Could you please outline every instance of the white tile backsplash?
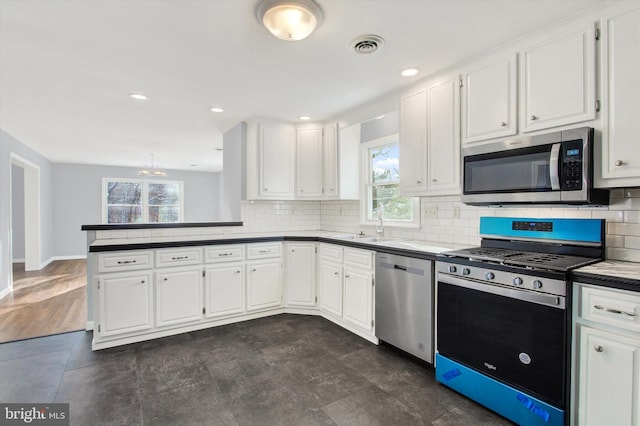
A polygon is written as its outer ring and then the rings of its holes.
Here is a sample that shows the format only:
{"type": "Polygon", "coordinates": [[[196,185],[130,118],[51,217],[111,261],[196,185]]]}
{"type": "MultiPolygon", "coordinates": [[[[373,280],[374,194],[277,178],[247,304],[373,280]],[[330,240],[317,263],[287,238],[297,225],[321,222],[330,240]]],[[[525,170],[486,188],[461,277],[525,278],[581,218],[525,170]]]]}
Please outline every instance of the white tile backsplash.
{"type": "MultiPolygon", "coordinates": [[[[551,207],[547,206],[517,207],[479,207],[462,204],[459,196],[421,197],[421,228],[405,228],[385,225],[385,236],[398,238],[473,245],[480,245],[479,220],[480,216],[551,218],[601,218],[607,221],[606,232],[607,258],[640,262],[640,189],[616,189],[611,192],[611,204],[607,207],[551,207]],[[435,218],[429,215],[436,211],[435,218]]],[[[263,232],[321,230],[349,233],[375,233],[375,227],[368,225],[360,225],[359,201],[243,201],[241,210],[243,226],[236,227],[183,228],[125,231],[96,231],[96,239],[181,236],[200,235],[222,235],[263,232]]]]}

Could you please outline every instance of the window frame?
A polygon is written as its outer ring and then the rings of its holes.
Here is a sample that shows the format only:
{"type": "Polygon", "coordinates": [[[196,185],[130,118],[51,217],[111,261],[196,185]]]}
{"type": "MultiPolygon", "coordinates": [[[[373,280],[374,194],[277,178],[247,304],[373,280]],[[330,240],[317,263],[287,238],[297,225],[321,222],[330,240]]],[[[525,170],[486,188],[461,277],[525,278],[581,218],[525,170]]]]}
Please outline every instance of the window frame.
{"type": "Polygon", "coordinates": [[[144,179],[120,178],[112,178],[102,177],[102,216],[101,220],[103,224],[108,224],[107,221],[108,214],[107,213],[108,206],[107,199],[107,182],[142,183],[142,189],[141,196],[142,222],[128,222],[132,224],[141,223],[145,224],[152,223],[184,223],[184,185],[183,181],[144,179]],[[149,192],[149,184],[175,184],[179,185],[179,214],[180,220],[177,222],[149,222],[149,202],[148,198],[149,192]]]}
{"type": "MultiPolygon", "coordinates": [[[[392,145],[399,145],[399,134],[395,133],[384,137],[369,141],[360,144],[360,225],[379,225],[379,218],[369,219],[369,213],[371,212],[373,204],[371,187],[376,186],[371,180],[371,163],[369,153],[371,149],[392,145]]],[[[399,220],[383,218],[383,225],[387,226],[413,228],[420,228],[420,198],[407,196],[412,202],[412,220],[399,220]]],[[[397,184],[400,188],[400,180],[396,181],[390,181],[380,185],[397,184]]],[[[398,155],[403,155],[400,151],[398,155]]]]}

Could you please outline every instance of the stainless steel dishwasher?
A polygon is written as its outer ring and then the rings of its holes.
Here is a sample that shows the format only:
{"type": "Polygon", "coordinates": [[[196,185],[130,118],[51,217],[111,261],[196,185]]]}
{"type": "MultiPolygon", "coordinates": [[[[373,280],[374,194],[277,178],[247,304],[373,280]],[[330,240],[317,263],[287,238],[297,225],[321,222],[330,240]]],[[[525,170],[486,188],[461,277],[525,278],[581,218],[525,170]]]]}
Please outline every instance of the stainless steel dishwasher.
{"type": "Polygon", "coordinates": [[[392,345],[428,362],[433,363],[433,261],[381,253],[376,253],[375,284],[375,322],[376,336],[384,342],[392,345]]]}

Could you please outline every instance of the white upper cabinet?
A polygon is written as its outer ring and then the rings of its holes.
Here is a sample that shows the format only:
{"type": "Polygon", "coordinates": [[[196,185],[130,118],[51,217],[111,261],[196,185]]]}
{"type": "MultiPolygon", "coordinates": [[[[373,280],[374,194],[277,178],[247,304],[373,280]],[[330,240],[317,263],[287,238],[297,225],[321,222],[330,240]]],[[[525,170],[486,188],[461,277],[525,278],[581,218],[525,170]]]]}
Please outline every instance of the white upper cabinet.
{"type": "Polygon", "coordinates": [[[331,199],[339,198],[338,175],[338,128],[337,124],[326,125],[324,132],[323,159],[323,178],[324,198],[331,199]]]}
{"type": "Polygon", "coordinates": [[[460,194],[460,93],[459,78],[457,74],[448,77],[441,81],[429,85],[427,92],[428,131],[427,135],[428,193],[441,195],[448,194],[460,194]]]}
{"type": "Polygon", "coordinates": [[[521,52],[521,115],[522,130],[526,132],[595,119],[596,115],[595,78],[595,25],[591,23],[582,29],[547,40],[521,52]]]}
{"type": "Polygon", "coordinates": [[[638,122],[640,114],[640,7],[631,10],[621,11],[602,19],[602,66],[603,100],[602,177],[610,180],[604,182],[602,186],[640,186],[640,143],[638,139],[638,122]]]}
{"type": "Polygon", "coordinates": [[[345,200],[358,200],[360,196],[359,156],[361,139],[361,127],[359,124],[341,129],[338,134],[338,162],[339,198],[345,200]]]}
{"type": "Polygon", "coordinates": [[[296,134],[296,198],[312,198],[317,199],[323,197],[323,129],[319,127],[309,128],[297,129],[296,134]]]}
{"type": "Polygon", "coordinates": [[[426,166],[427,158],[427,89],[423,89],[402,97],[400,101],[400,131],[399,136],[400,156],[399,160],[400,170],[400,189],[403,194],[412,195],[421,194],[427,192],[427,170],[426,166]]]}
{"type": "Polygon", "coordinates": [[[493,57],[475,64],[464,74],[462,92],[462,134],[464,144],[517,134],[517,53],[510,53],[497,57],[493,57]]]}
{"type": "Polygon", "coordinates": [[[271,123],[259,123],[258,128],[259,185],[258,190],[259,198],[267,199],[294,199],[295,167],[295,131],[293,127],[287,125],[271,123]]]}

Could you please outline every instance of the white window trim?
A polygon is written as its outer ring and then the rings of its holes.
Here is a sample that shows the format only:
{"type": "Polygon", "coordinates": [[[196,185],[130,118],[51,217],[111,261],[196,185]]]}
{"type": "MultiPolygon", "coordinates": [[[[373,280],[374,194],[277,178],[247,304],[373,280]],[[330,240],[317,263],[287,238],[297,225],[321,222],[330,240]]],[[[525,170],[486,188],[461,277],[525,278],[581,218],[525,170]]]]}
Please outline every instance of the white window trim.
{"type": "MultiPolygon", "coordinates": [[[[399,134],[394,134],[360,144],[360,225],[379,225],[379,219],[368,219],[368,213],[371,209],[371,205],[372,201],[369,196],[369,188],[371,184],[368,179],[371,175],[371,164],[369,160],[369,149],[376,148],[395,143],[399,143],[399,134]]],[[[413,202],[413,221],[404,221],[387,219],[383,217],[383,226],[413,228],[420,229],[420,197],[410,197],[413,202]]]]}
{"type": "MultiPolygon", "coordinates": [[[[180,223],[184,222],[184,186],[183,181],[153,180],[145,179],[123,178],[110,178],[102,177],[102,217],[101,219],[103,224],[107,224],[107,182],[142,182],[142,206],[142,223],[149,223],[148,187],[149,184],[159,183],[160,184],[178,184],[180,188],[179,201],[179,208],[180,222],[169,222],[172,223],[180,223]]],[[[160,224],[165,222],[156,222],[160,224]]]]}

